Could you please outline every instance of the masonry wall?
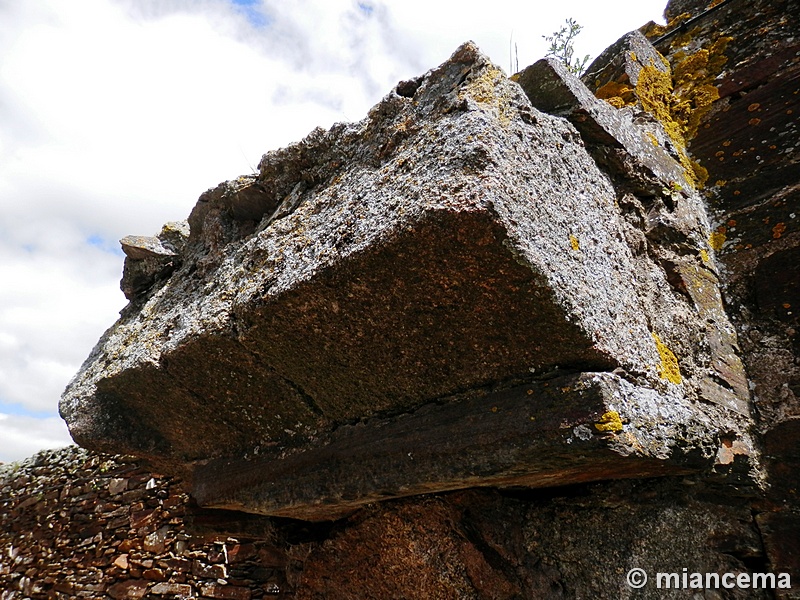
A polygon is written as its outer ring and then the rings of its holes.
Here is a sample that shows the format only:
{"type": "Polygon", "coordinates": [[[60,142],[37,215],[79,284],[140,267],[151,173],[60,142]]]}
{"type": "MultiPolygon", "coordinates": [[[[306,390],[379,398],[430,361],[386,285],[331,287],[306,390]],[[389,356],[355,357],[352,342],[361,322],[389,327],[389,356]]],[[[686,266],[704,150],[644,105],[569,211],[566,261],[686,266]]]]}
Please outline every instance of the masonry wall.
{"type": "Polygon", "coordinates": [[[26,598],[161,598],[198,597],[243,600],[280,596],[284,585],[283,559],[276,560],[274,550],[262,543],[211,533],[190,535],[187,531],[188,498],[179,481],[149,472],[131,460],[92,453],[73,446],[60,450],[42,452],[23,462],[0,466],[0,599],[7,600],[26,598]]]}

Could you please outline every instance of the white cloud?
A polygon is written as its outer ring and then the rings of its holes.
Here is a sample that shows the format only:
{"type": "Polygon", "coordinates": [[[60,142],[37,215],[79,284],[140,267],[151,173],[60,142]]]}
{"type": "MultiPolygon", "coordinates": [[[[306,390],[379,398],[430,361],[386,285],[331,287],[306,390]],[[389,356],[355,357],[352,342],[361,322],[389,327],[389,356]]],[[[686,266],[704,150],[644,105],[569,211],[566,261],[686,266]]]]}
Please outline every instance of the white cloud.
{"type": "Polygon", "coordinates": [[[38,418],[0,413],[0,440],[4,440],[0,447],[0,462],[11,462],[21,460],[45,448],[59,448],[73,443],[62,420],[57,417],[38,418]]]}
{"type": "Polygon", "coordinates": [[[125,301],[117,287],[123,264],[115,242],[126,234],[155,234],[164,221],[185,219],[200,193],[221,181],[251,171],[263,152],[300,139],[316,126],[358,119],[400,80],[418,75],[446,59],[460,43],[472,38],[501,67],[508,69],[510,38],[516,42],[521,66],[542,57],[547,46],[541,36],[552,33],[570,16],[585,26],[576,50],[595,55],[620,35],[660,15],[663,0],[638,2],[570,0],[546,4],[496,0],[490,9],[468,10],[461,1],[271,0],[245,9],[226,0],[35,0],[0,2],[0,411],[29,413],[7,416],[0,421],[0,457],[19,448],[28,453],[66,438],[59,421],[35,418],[42,413],[54,416],[61,391],[125,301]]]}

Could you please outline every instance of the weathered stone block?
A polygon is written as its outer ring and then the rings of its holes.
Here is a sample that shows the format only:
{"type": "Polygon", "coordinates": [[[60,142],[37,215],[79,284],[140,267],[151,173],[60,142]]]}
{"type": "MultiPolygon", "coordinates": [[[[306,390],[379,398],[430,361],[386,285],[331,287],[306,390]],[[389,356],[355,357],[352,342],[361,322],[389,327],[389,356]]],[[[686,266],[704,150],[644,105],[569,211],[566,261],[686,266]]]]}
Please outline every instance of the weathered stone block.
{"type": "MultiPolygon", "coordinates": [[[[194,472],[200,501],[277,514],[314,516],[316,503],[333,513],[377,498],[508,482],[542,485],[647,474],[713,464],[723,432],[748,448],[746,399],[703,405],[704,382],[713,375],[711,346],[702,340],[706,318],[690,298],[674,288],[669,269],[684,254],[700,265],[706,236],[703,208],[692,193],[670,189],[682,169],[667,154],[654,158],[641,145],[647,137],[602,101],[591,102],[585,86],[547,61],[520,75],[524,90],[467,43],[442,66],[388,94],[362,122],[317,130],[297,145],[264,156],[258,176],[228,182],[202,195],[189,219],[191,230],[176,270],[137,297],[102,339],[64,394],[61,409],[76,440],[87,446],[144,455],[174,471],[194,472]],[[505,437],[502,425],[471,453],[448,450],[452,438],[469,429],[489,392],[581,372],[609,372],[617,368],[646,410],[623,422],[611,396],[597,391],[596,402],[578,408],[594,449],[573,465],[577,444],[542,424],[505,437]],[[276,476],[289,490],[255,486],[263,496],[239,495],[249,478],[228,465],[303,472],[352,471],[374,454],[373,472],[388,475],[342,482],[343,490],[318,488],[317,499],[302,491],[299,477],[276,476]],[[535,81],[564,92],[569,120],[539,112],[530,102],[535,81]],[[448,408],[425,435],[410,446],[403,426],[437,403],[448,408]],[[590,151],[598,144],[612,146],[630,157],[626,169],[610,174],[590,151]],[[678,422],[693,423],[690,435],[652,426],[677,405],[686,411],[678,422]],[[379,450],[403,447],[405,456],[428,441],[429,464],[417,467],[379,450]],[[641,201],[625,192],[631,214],[621,208],[623,192],[642,188],[619,181],[637,172],[654,186],[641,201]],[[636,448],[622,449],[633,430],[641,432],[636,448]],[[364,422],[366,439],[344,434],[364,422]],[[331,451],[349,457],[338,467],[331,451]],[[452,456],[437,466],[436,455],[452,456]]],[[[572,422],[570,393],[562,391],[540,423],[572,422]]],[[[527,405],[519,401],[508,414],[521,416],[527,405]]]]}
{"type": "Polygon", "coordinates": [[[310,520],[336,519],[365,504],[388,498],[470,487],[546,487],[585,481],[686,472],[703,463],[703,457],[716,452],[716,446],[706,438],[711,419],[698,415],[689,402],[672,392],[668,397],[630,384],[611,373],[563,377],[440,406],[428,406],[402,417],[340,428],[331,435],[329,443],[284,456],[269,452],[255,460],[215,460],[195,471],[194,494],[202,505],[310,520]]]}
{"type": "Polygon", "coordinates": [[[107,590],[107,594],[116,600],[138,599],[143,597],[147,592],[151,582],[137,579],[138,580],[129,580],[121,581],[110,586],[107,590]]]}
{"type": "Polygon", "coordinates": [[[220,599],[245,600],[250,600],[252,593],[250,589],[238,586],[226,585],[221,585],[217,583],[210,583],[200,586],[200,591],[203,595],[211,598],[220,599]]]}
{"type": "Polygon", "coordinates": [[[157,237],[137,236],[127,236],[120,241],[121,247],[126,256],[121,284],[122,291],[129,300],[133,300],[151,288],[157,283],[165,281],[178,265],[180,261],[179,257],[189,233],[187,222],[179,223],[166,223],[157,237]]]}
{"type": "Polygon", "coordinates": [[[654,122],[650,122],[647,128],[633,125],[633,114],[618,110],[598,98],[558,60],[550,58],[538,61],[515,76],[535,107],[548,113],[562,115],[570,120],[590,146],[596,158],[602,163],[607,163],[620,172],[638,192],[655,195],[662,189],[689,189],[691,185],[682,167],[662,146],[667,134],[654,122]]]}

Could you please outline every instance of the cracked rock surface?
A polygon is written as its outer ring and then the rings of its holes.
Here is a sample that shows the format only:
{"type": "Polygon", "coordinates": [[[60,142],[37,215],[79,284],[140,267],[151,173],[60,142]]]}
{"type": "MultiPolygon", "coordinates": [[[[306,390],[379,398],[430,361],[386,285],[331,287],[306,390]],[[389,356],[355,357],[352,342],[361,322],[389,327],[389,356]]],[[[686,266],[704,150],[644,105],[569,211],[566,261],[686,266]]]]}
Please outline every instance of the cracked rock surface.
{"type": "Polygon", "coordinates": [[[379,498],[484,485],[543,485],[697,469],[731,471],[755,485],[757,453],[749,436],[748,393],[735,338],[721,305],[715,262],[707,247],[708,225],[701,200],[668,151],[647,152],[649,129],[593,96],[581,82],[548,60],[533,66],[515,83],[468,42],[443,64],[416,80],[399,84],[360,122],[316,130],[301,142],[263,156],[258,174],[226,182],[202,195],[188,219],[189,238],[165,252],[167,237],[123,239],[128,268],[149,261],[146,284],[129,286],[131,303],[100,341],[63,395],[61,410],[76,441],[93,449],[142,455],[172,471],[195,477],[198,490],[237,474],[215,494],[201,494],[206,504],[314,519],[379,498]],[[519,402],[510,409],[535,424],[529,434],[548,439],[562,428],[588,430],[592,451],[558,433],[558,445],[508,458],[512,435],[489,437],[462,424],[473,407],[490,412],[497,393],[528,383],[534,399],[548,397],[549,419],[541,419],[519,402]],[[415,442],[435,455],[452,436],[469,434],[491,459],[476,478],[467,452],[397,480],[391,455],[364,480],[357,469],[380,446],[404,448],[404,427],[393,425],[407,415],[428,435],[415,442]],[[326,510],[315,511],[323,496],[294,492],[287,460],[321,467],[334,461],[341,489],[324,490],[326,510]],[[574,402],[571,385],[538,388],[558,376],[578,375],[614,383],[596,404],[574,402]],[[273,489],[290,487],[284,508],[275,505],[273,489]],[[237,485],[262,491],[243,500],[230,490],[237,485]],[[580,466],[551,458],[581,456],[580,466]],[[264,463],[279,469],[266,477],[264,463]],[[441,404],[441,412],[421,409],[441,404]]]}

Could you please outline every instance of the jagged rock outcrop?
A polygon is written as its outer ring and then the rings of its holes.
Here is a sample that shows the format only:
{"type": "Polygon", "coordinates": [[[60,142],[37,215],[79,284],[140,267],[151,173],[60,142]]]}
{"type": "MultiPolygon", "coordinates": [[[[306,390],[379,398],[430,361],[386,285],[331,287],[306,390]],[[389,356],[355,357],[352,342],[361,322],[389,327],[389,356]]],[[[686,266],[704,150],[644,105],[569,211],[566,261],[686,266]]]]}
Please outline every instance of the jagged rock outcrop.
{"type": "MultiPolygon", "coordinates": [[[[628,568],[673,572],[781,572],[799,582],[797,339],[796,131],[798,55],[796,2],[675,0],[666,8],[670,23],[627,34],[595,61],[581,81],[551,60],[542,60],[509,79],[468,42],[438,69],[398,85],[359,123],[337,125],[263,157],[257,174],[228,181],[203,194],[189,217],[189,237],[126,238],[124,289],[131,303],[100,341],[64,394],[60,408],[77,442],[96,450],[131,453],[183,478],[200,505],[311,521],[341,519],[311,526],[313,540],[282,539],[291,556],[303,558],[287,579],[296,597],[539,597],[662,598],[653,585],[636,592],[623,579],[628,568]]],[[[706,597],[767,597],[767,591],[718,588],[706,597]]],[[[800,597],[785,585],[773,593],[783,599],[800,597]]],[[[677,598],[698,593],[684,586],[677,598]]]]}
{"type": "Polygon", "coordinates": [[[180,264],[180,258],[189,233],[188,223],[166,223],[157,237],[139,236],[128,236],[122,239],[120,243],[123,251],[126,255],[121,283],[121,288],[126,297],[132,301],[143,295],[160,281],[164,282],[180,264]]]}
{"type": "Polygon", "coordinates": [[[735,341],[721,305],[704,209],[679,164],[634,123],[591,94],[582,83],[552,61],[534,65],[512,83],[471,44],[465,44],[442,66],[389,94],[362,122],[313,133],[302,143],[265,156],[258,176],[226,183],[202,196],[189,219],[190,234],[176,271],[140,295],[106,334],[64,395],[62,410],[77,441],[94,448],[138,453],[192,477],[195,495],[204,505],[323,520],[377,499],[477,486],[539,486],[717,468],[753,475],[756,452],[749,437],[748,393],[735,341]]]}
{"type": "Polygon", "coordinates": [[[800,238],[797,215],[800,204],[800,170],[797,117],[800,112],[800,3],[786,0],[774,2],[730,0],[706,10],[702,2],[669,3],[667,17],[676,22],[673,35],[648,28],[657,48],[672,63],[674,96],[673,115],[686,129],[690,152],[708,174],[704,194],[709,204],[713,230],[710,240],[724,270],[723,287],[729,315],[738,332],[768,467],[768,494],[757,506],[759,524],[774,566],[800,576],[800,508],[797,503],[800,482],[800,337],[797,332],[800,282],[800,238]]]}

